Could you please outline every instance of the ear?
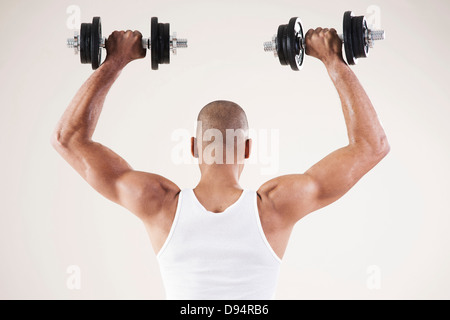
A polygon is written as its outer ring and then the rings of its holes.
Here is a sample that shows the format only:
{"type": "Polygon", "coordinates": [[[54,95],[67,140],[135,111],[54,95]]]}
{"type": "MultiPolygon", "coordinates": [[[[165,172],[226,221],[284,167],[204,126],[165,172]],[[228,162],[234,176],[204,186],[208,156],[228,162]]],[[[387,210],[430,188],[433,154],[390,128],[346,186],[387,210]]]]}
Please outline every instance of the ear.
{"type": "Polygon", "coordinates": [[[197,143],[197,139],[195,137],[191,137],[191,153],[194,158],[198,158],[198,152],[197,143]]]}
{"type": "Polygon", "coordinates": [[[247,139],[245,142],[245,159],[248,159],[250,157],[252,144],[252,139],[247,139]]]}

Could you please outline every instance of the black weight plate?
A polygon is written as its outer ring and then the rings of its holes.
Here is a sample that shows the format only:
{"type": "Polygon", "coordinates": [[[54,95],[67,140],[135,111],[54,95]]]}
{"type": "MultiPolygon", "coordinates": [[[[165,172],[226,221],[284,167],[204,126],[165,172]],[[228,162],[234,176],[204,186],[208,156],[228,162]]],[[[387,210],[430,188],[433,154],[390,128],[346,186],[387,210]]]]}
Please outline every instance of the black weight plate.
{"type": "Polygon", "coordinates": [[[298,17],[294,17],[290,19],[287,28],[287,40],[286,44],[288,61],[290,65],[292,70],[297,71],[301,69],[303,58],[304,53],[300,48],[299,40],[303,39],[303,33],[300,19],[298,17]]]}
{"type": "Polygon", "coordinates": [[[92,60],[91,57],[91,34],[92,24],[90,23],[86,23],[86,28],[84,40],[85,49],[85,53],[86,63],[90,64],[92,60]]]}
{"type": "Polygon", "coordinates": [[[296,31],[296,37],[297,37],[295,45],[297,46],[295,50],[299,53],[298,54],[296,58],[297,65],[299,70],[301,69],[303,64],[305,53],[306,48],[303,45],[304,38],[304,34],[302,24],[300,19],[298,19],[297,23],[298,25],[296,31]]]}
{"type": "Polygon", "coordinates": [[[285,64],[288,65],[289,65],[289,54],[287,50],[287,30],[288,26],[286,25],[284,25],[284,27],[282,31],[281,42],[281,47],[283,51],[283,54],[285,58],[285,64]]]}
{"type": "Polygon", "coordinates": [[[362,57],[367,59],[369,48],[368,42],[366,40],[366,33],[367,29],[368,29],[366,20],[364,16],[361,16],[361,30],[360,28],[361,35],[360,40],[362,44],[361,49],[362,47],[361,56],[362,57]]]}
{"type": "Polygon", "coordinates": [[[352,44],[353,48],[354,56],[356,59],[360,58],[364,58],[367,56],[366,53],[364,37],[364,16],[357,16],[352,19],[352,44]]]}
{"type": "Polygon", "coordinates": [[[100,66],[101,58],[101,52],[100,43],[102,35],[101,25],[101,21],[100,17],[94,17],[92,21],[91,32],[91,65],[93,70],[95,70],[100,66]]]}
{"type": "Polygon", "coordinates": [[[356,63],[354,57],[352,41],[352,20],[353,14],[351,11],[347,11],[344,13],[343,22],[344,47],[347,63],[350,65],[355,65],[356,63]]]}
{"type": "Polygon", "coordinates": [[[286,56],[284,51],[283,48],[283,35],[285,30],[287,26],[285,25],[280,25],[277,32],[277,53],[279,60],[282,65],[287,65],[288,63],[286,60],[286,56]]]}
{"type": "Polygon", "coordinates": [[[163,41],[164,35],[164,27],[163,23],[159,23],[158,26],[158,34],[157,38],[158,44],[158,63],[161,64],[163,63],[163,55],[164,45],[163,41]]]}
{"type": "Polygon", "coordinates": [[[293,44],[295,40],[295,25],[296,17],[292,18],[291,18],[287,26],[286,33],[286,59],[289,64],[293,70],[298,70],[298,68],[296,68],[295,55],[296,55],[295,48],[295,44],[293,47],[292,43],[293,44]]]}
{"type": "Polygon", "coordinates": [[[152,70],[158,70],[158,39],[157,41],[158,35],[158,18],[156,17],[152,17],[151,20],[151,30],[150,35],[151,33],[151,40],[150,38],[151,44],[151,66],[152,70]]]}
{"type": "Polygon", "coordinates": [[[80,47],[80,62],[83,64],[89,63],[87,62],[86,53],[86,46],[85,42],[86,36],[87,23],[82,23],[80,29],[79,41],[80,47]]]}
{"type": "Polygon", "coordinates": [[[167,64],[171,63],[170,62],[170,27],[169,23],[165,23],[167,24],[163,24],[162,43],[162,63],[167,64]]]}

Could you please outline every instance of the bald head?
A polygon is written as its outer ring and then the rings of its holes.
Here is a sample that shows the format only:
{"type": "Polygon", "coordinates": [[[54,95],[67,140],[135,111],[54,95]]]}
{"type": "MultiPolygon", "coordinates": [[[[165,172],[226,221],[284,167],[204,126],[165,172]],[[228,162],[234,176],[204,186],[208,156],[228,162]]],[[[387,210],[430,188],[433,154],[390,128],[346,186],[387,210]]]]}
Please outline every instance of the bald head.
{"type": "Polygon", "coordinates": [[[199,134],[203,135],[207,129],[218,129],[225,137],[227,129],[236,130],[240,129],[248,133],[248,123],[246,115],[243,109],[237,104],[233,102],[224,100],[218,100],[210,103],[201,109],[198,116],[197,121],[202,123],[202,132],[197,132],[197,138],[199,138],[199,134]]]}
{"type": "Polygon", "coordinates": [[[197,137],[198,149],[202,151],[206,163],[223,163],[226,158],[226,163],[237,163],[248,156],[248,152],[245,148],[248,137],[248,124],[246,115],[243,109],[237,104],[231,101],[219,100],[210,103],[203,107],[199,113],[197,120],[197,130],[196,135],[197,137]]]}

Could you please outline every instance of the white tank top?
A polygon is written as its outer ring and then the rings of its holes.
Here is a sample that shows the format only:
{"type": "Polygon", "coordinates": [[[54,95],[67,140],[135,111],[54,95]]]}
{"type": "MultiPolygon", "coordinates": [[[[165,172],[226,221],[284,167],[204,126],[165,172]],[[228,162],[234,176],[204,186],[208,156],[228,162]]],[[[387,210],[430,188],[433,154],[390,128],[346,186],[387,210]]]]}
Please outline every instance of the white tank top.
{"type": "Polygon", "coordinates": [[[225,299],[273,299],[276,287],[281,261],[272,249],[263,232],[257,207],[257,195],[255,191],[244,190],[238,200],[221,213],[214,213],[207,210],[200,204],[192,189],[185,189],[180,192],[177,208],[172,226],[167,239],[157,256],[164,285],[167,299],[186,299],[205,300],[212,299],[216,300],[225,299]]]}

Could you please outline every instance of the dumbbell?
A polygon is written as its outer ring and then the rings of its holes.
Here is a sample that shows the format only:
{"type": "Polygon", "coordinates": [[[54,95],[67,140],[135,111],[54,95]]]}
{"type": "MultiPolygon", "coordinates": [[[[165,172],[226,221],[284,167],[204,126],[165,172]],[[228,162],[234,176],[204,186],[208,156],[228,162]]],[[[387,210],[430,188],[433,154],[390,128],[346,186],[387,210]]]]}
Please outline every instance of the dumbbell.
{"type": "MultiPolygon", "coordinates": [[[[159,64],[170,64],[170,50],[175,55],[178,48],[187,48],[187,39],[178,39],[175,32],[170,36],[170,25],[167,23],[158,23],[158,17],[151,17],[150,38],[142,38],[142,48],[151,50],[151,66],[152,70],[158,70],[159,64]]],[[[82,64],[91,64],[93,70],[97,69],[101,63],[101,49],[106,47],[106,38],[102,37],[101,17],[94,17],[91,23],[82,23],[79,32],[75,32],[74,37],[67,40],[67,46],[74,49],[76,54],[80,53],[80,60],[82,64]]]]}
{"type": "MultiPolygon", "coordinates": [[[[273,36],[272,41],[264,43],[264,51],[273,51],[275,56],[279,58],[281,65],[290,65],[292,70],[297,71],[301,69],[303,64],[306,47],[302,24],[298,17],[294,17],[290,19],[288,24],[279,26],[277,35],[273,36]]],[[[373,30],[368,28],[366,20],[364,16],[354,16],[351,11],[345,11],[343,19],[343,34],[339,36],[344,45],[346,59],[348,64],[353,65],[357,64],[357,59],[367,57],[369,52],[369,48],[373,48],[375,40],[376,41],[385,39],[385,30],[373,30]]]]}

